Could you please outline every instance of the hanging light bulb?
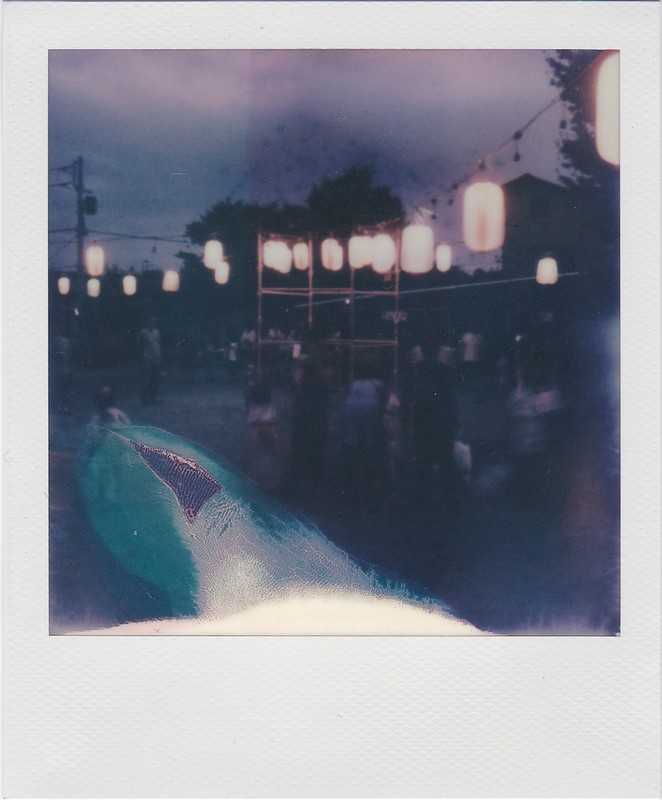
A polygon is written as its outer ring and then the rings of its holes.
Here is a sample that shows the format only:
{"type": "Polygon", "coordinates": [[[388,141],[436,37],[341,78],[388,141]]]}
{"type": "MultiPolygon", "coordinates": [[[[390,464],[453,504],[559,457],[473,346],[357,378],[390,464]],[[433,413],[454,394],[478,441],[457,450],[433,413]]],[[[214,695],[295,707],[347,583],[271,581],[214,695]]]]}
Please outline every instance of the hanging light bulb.
{"type": "Polygon", "coordinates": [[[137,280],[135,275],[131,274],[128,274],[124,276],[122,283],[123,289],[123,293],[127,296],[132,296],[136,294],[137,288],[137,280]]]}
{"type": "Polygon", "coordinates": [[[339,271],[343,265],[344,255],[342,247],[334,238],[327,238],[322,242],[321,249],[321,258],[323,267],[328,270],[333,271],[339,271]]]}
{"type": "Polygon", "coordinates": [[[595,121],[597,150],[602,159],[616,166],[620,165],[620,109],[619,86],[620,71],[619,54],[613,53],[606,57],[600,66],[597,80],[596,103],[596,117],[595,121]]]}
{"type": "Polygon", "coordinates": [[[556,283],[558,279],[558,266],[556,260],[550,256],[545,256],[538,261],[536,273],[536,280],[539,285],[552,285],[556,283]]]}
{"type": "Polygon", "coordinates": [[[293,263],[296,270],[303,271],[308,269],[309,265],[309,254],[308,245],[303,242],[299,242],[292,248],[293,263]]]}
{"type": "Polygon", "coordinates": [[[463,229],[465,244],[471,250],[478,252],[485,252],[496,249],[502,246],[505,238],[505,202],[502,188],[494,182],[482,181],[470,185],[466,190],[464,196],[463,219],[463,229]]]}
{"type": "Polygon", "coordinates": [[[387,274],[395,265],[397,256],[395,243],[392,237],[387,234],[381,233],[372,238],[372,264],[373,270],[379,274],[387,274]]]}
{"type": "Polygon", "coordinates": [[[69,277],[65,276],[61,276],[58,280],[57,284],[59,295],[65,295],[69,294],[71,286],[71,282],[69,277]]]}
{"type": "Polygon", "coordinates": [[[229,265],[227,261],[223,260],[219,266],[215,269],[214,274],[214,278],[216,283],[220,285],[224,285],[228,283],[229,277],[229,265]]]}
{"type": "Polygon", "coordinates": [[[223,260],[224,254],[224,249],[222,243],[215,239],[213,239],[206,242],[204,248],[203,262],[205,267],[213,270],[217,268],[223,260]]]}
{"type": "Polygon", "coordinates": [[[163,276],[162,287],[163,291],[170,292],[177,292],[180,287],[180,278],[179,273],[175,270],[167,270],[163,276]]]}
{"type": "Polygon", "coordinates": [[[351,268],[356,269],[362,268],[371,264],[372,260],[372,237],[365,235],[355,235],[350,238],[348,248],[348,261],[351,268]]]}
{"type": "Polygon", "coordinates": [[[85,254],[85,265],[87,273],[91,277],[98,278],[104,273],[105,260],[103,248],[95,243],[87,248],[85,254]]]}
{"type": "Polygon", "coordinates": [[[87,295],[92,298],[99,297],[100,293],[100,281],[96,278],[92,278],[87,281],[87,295]]]}
{"type": "Polygon", "coordinates": [[[446,272],[450,270],[452,263],[452,250],[449,244],[440,244],[436,249],[436,268],[441,272],[446,272]]]}

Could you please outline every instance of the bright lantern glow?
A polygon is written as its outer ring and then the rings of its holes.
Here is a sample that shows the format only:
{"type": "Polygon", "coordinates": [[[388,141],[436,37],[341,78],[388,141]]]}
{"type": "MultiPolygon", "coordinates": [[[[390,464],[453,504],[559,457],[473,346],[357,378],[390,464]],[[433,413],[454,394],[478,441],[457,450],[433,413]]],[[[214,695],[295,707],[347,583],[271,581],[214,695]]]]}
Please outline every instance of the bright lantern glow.
{"type": "Polygon", "coordinates": [[[463,221],[463,228],[465,244],[469,249],[479,252],[485,252],[496,249],[502,246],[505,238],[505,204],[503,191],[500,186],[492,182],[477,182],[468,187],[464,196],[463,221]]]}
{"type": "Polygon", "coordinates": [[[264,266],[275,270],[283,274],[289,273],[292,266],[292,253],[285,242],[270,240],[264,243],[263,250],[263,260],[264,266]]]}
{"type": "Polygon", "coordinates": [[[204,266],[210,269],[215,269],[220,265],[223,260],[224,254],[223,244],[217,240],[210,240],[205,243],[203,259],[204,266]]]}
{"type": "Polygon", "coordinates": [[[162,287],[163,291],[172,292],[178,292],[180,285],[180,280],[179,273],[174,270],[168,270],[164,273],[162,287]]]}
{"type": "Polygon", "coordinates": [[[536,279],[537,282],[542,285],[551,285],[556,283],[558,279],[558,268],[556,260],[552,257],[545,257],[540,259],[537,266],[536,279]]]}
{"type": "Polygon", "coordinates": [[[431,270],[434,262],[434,238],[432,229],[425,225],[409,225],[403,229],[401,255],[401,266],[403,271],[412,274],[424,274],[431,270]]]}
{"type": "Polygon", "coordinates": [[[450,270],[452,263],[452,250],[449,244],[440,244],[436,249],[436,267],[441,272],[446,272],[450,270]]]}
{"type": "Polygon", "coordinates": [[[222,285],[227,284],[229,277],[229,265],[227,261],[223,260],[219,266],[215,269],[214,276],[216,283],[222,285]]]}
{"type": "Polygon", "coordinates": [[[372,241],[372,264],[373,270],[379,274],[386,274],[394,267],[396,260],[396,248],[392,237],[387,234],[377,234],[372,241]]]}
{"type": "Polygon", "coordinates": [[[619,54],[614,53],[605,58],[600,67],[597,82],[596,105],[596,144],[598,152],[602,159],[614,165],[620,165],[620,109],[619,86],[620,71],[619,54]]]}
{"type": "Polygon", "coordinates": [[[133,275],[125,275],[122,282],[123,288],[123,293],[127,296],[132,296],[136,294],[137,288],[137,278],[133,275]]]}
{"type": "Polygon", "coordinates": [[[321,249],[321,258],[323,267],[331,271],[339,271],[343,265],[344,255],[342,247],[335,239],[328,238],[322,242],[321,249]]]}
{"type": "Polygon", "coordinates": [[[63,295],[67,295],[69,293],[71,285],[70,278],[66,276],[63,276],[58,279],[57,285],[59,294],[63,295]]]}
{"type": "Polygon", "coordinates": [[[373,247],[372,242],[372,237],[365,235],[357,235],[350,238],[348,248],[348,260],[351,268],[356,269],[368,266],[372,263],[373,256],[372,251],[373,247]]]}
{"type": "Polygon", "coordinates": [[[292,251],[294,267],[298,270],[301,271],[307,270],[309,266],[309,254],[308,245],[302,242],[295,244],[292,251]]]}
{"type": "Polygon", "coordinates": [[[92,277],[96,278],[102,276],[104,269],[104,253],[103,248],[95,244],[87,248],[85,254],[85,264],[87,273],[92,277]]]}
{"type": "Polygon", "coordinates": [[[100,295],[100,281],[96,278],[92,278],[87,281],[87,293],[89,297],[95,298],[100,295]]]}

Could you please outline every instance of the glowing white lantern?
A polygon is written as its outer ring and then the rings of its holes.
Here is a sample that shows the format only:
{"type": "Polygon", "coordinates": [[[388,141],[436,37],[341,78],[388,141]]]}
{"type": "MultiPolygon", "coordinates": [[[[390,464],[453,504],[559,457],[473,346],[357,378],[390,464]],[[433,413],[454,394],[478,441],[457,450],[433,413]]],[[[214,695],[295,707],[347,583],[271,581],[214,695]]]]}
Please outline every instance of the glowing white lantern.
{"type": "Polygon", "coordinates": [[[132,296],[136,294],[137,288],[137,280],[135,276],[130,274],[124,276],[122,283],[123,289],[123,293],[127,296],[132,296]]]}
{"type": "Polygon", "coordinates": [[[272,240],[268,240],[263,247],[263,260],[264,266],[275,270],[283,274],[287,274],[291,270],[292,262],[292,253],[285,242],[272,240]]]}
{"type": "Polygon", "coordinates": [[[179,273],[175,270],[168,270],[163,274],[162,290],[168,292],[178,292],[180,285],[180,280],[179,273]]]}
{"type": "Polygon", "coordinates": [[[357,235],[350,238],[348,248],[348,260],[351,268],[356,269],[368,266],[372,263],[373,256],[372,251],[372,237],[365,235],[357,235]]]}
{"type": "Polygon", "coordinates": [[[104,268],[104,253],[103,248],[96,244],[94,244],[87,248],[85,254],[85,265],[87,273],[94,278],[98,278],[103,274],[104,268]]]}
{"type": "Polygon", "coordinates": [[[222,285],[227,284],[229,277],[229,265],[227,261],[223,260],[219,266],[215,269],[214,274],[214,278],[216,283],[222,285]]]}
{"type": "Polygon", "coordinates": [[[468,187],[464,196],[463,223],[464,240],[467,247],[471,250],[479,252],[485,252],[496,249],[502,246],[505,238],[505,204],[503,191],[499,185],[488,181],[475,183],[468,187]]]}
{"type": "Polygon", "coordinates": [[[596,104],[596,144],[599,155],[606,161],[614,165],[620,165],[620,114],[619,81],[620,74],[619,53],[614,53],[605,58],[600,67],[597,81],[596,104]]]}
{"type": "Polygon", "coordinates": [[[556,260],[552,257],[543,257],[538,262],[536,274],[536,281],[542,285],[551,285],[556,283],[558,279],[558,268],[556,260]]]}
{"type": "Polygon", "coordinates": [[[295,244],[292,250],[294,268],[301,271],[307,270],[309,266],[309,252],[308,245],[300,241],[299,243],[295,244]]]}
{"type": "Polygon", "coordinates": [[[87,281],[87,295],[92,298],[97,298],[100,294],[100,281],[96,278],[92,278],[87,281]]]}
{"type": "Polygon", "coordinates": [[[203,259],[204,266],[210,269],[215,269],[220,265],[223,260],[224,254],[223,244],[217,240],[210,240],[205,243],[203,259]]]}
{"type": "Polygon", "coordinates": [[[392,237],[387,234],[377,234],[372,241],[372,266],[374,271],[380,274],[387,274],[394,266],[396,262],[396,248],[392,237]]]}
{"type": "Polygon", "coordinates": [[[450,270],[452,263],[452,250],[449,244],[440,244],[436,249],[436,267],[441,272],[446,272],[450,270]]]}
{"type": "Polygon", "coordinates": [[[432,269],[434,261],[434,238],[432,229],[425,225],[416,224],[408,226],[403,230],[401,253],[401,266],[403,271],[412,274],[424,274],[432,269]]]}
{"type": "Polygon", "coordinates": [[[343,267],[344,255],[342,247],[335,239],[327,238],[322,242],[321,249],[321,258],[323,267],[328,270],[333,271],[338,271],[343,267]]]}
{"type": "Polygon", "coordinates": [[[70,278],[66,276],[63,276],[58,279],[57,285],[59,294],[64,295],[70,294],[69,293],[71,286],[70,278]]]}

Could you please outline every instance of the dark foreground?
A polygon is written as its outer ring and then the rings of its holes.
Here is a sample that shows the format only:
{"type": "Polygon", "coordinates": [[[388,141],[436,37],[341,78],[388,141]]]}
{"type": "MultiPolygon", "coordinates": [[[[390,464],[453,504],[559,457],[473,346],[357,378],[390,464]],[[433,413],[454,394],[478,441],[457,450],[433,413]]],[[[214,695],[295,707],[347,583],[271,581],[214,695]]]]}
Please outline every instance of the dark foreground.
{"type": "MultiPolygon", "coordinates": [[[[614,411],[579,393],[570,400],[570,411],[550,453],[533,461],[515,465],[498,457],[506,413],[505,397],[485,386],[481,392],[460,387],[458,399],[465,437],[471,441],[475,464],[471,480],[461,484],[453,506],[433,496],[421,497],[414,481],[405,474],[397,490],[376,504],[352,501],[331,479],[316,491],[292,485],[278,499],[296,513],[317,524],[321,531],[362,565],[421,594],[446,601],[456,615],[487,631],[522,634],[617,634],[619,627],[619,483],[614,411]]],[[[245,407],[242,380],[220,370],[185,378],[174,373],[165,377],[161,406],[140,407],[138,370],[109,370],[78,374],[69,414],[51,414],[51,471],[50,590],[51,630],[55,632],[107,625],[158,615],[158,606],[102,552],[85,518],[75,476],[75,457],[83,428],[93,412],[90,400],[95,387],[109,382],[117,389],[118,405],[137,423],[152,424],[194,441],[242,468],[244,461],[245,407]],[[111,587],[124,586],[120,599],[111,587]]]]}

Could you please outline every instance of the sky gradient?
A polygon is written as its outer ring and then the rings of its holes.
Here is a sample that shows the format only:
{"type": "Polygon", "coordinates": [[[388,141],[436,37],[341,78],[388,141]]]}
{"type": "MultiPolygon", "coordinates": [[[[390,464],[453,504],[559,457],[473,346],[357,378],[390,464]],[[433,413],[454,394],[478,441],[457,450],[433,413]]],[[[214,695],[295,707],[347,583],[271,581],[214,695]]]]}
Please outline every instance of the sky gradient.
{"type": "MultiPolygon", "coordinates": [[[[414,219],[416,206],[431,209],[430,197],[439,196],[438,219],[432,223],[438,241],[460,239],[460,202],[449,207],[444,191],[478,159],[496,148],[556,96],[543,51],[316,50],[248,51],[143,50],[74,51],[51,51],[49,66],[49,167],[70,165],[78,155],[84,158],[86,187],[98,198],[99,214],[86,218],[89,229],[147,236],[183,237],[186,226],[222,199],[303,203],[312,185],[356,165],[371,165],[377,180],[402,198],[410,218],[414,219]]],[[[520,144],[521,161],[513,162],[513,148],[494,162],[490,174],[499,184],[527,171],[549,180],[557,180],[559,162],[556,144],[563,107],[560,103],[544,114],[527,132],[520,144]]],[[[180,264],[174,255],[183,246],[162,242],[127,240],[103,242],[109,263],[140,268],[144,261],[161,268],[180,264]]],[[[49,231],[75,225],[75,195],[71,188],[56,187],[49,191],[49,231]]],[[[68,269],[76,262],[72,234],[52,234],[49,258],[51,269],[68,269]]],[[[469,262],[463,252],[467,268],[490,265],[491,255],[469,262]]],[[[62,181],[62,173],[50,172],[51,183],[62,181]]]]}

